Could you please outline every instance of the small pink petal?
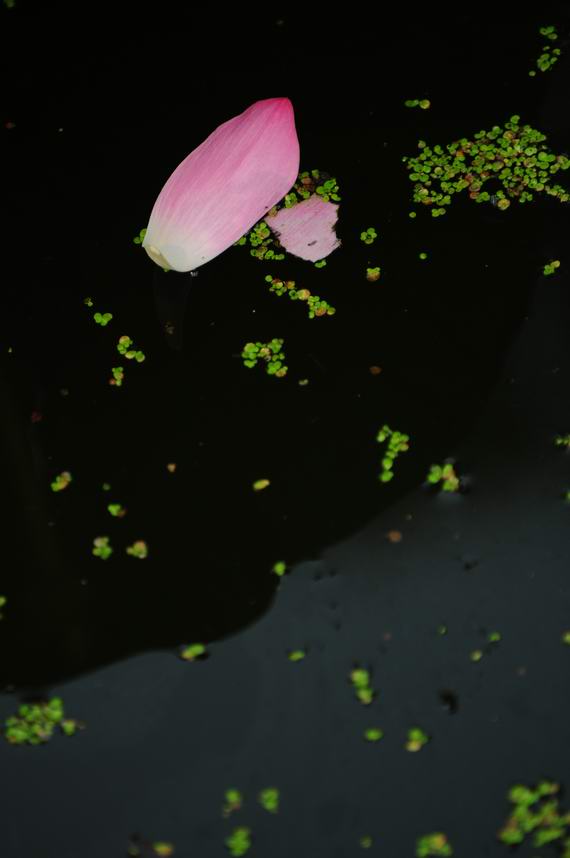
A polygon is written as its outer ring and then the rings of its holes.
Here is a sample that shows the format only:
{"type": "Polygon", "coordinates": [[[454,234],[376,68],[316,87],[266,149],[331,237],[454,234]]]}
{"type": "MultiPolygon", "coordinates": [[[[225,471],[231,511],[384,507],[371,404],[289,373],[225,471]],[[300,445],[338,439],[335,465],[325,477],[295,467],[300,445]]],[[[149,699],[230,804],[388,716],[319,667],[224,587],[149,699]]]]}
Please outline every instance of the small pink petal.
{"type": "Polygon", "coordinates": [[[286,97],[257,101],[241,114],[222,124],[179,165],[166,182],[153,207],[143,244],[150,257],[161,266],[183,272],[194,270],[220,254],[235,242],[290,190],[297,177],[299,166],[299,149],[292,104],[286,97]]]}
{"type": "Polygon", "coordinates": [[[314,195],[290,207],[280,209],[275,216],[266,218],[266,223],[278,237],[281,245],[289,252],[305,260],[312,261],[323,259],[339,246],[340,242],[333,230],[338,218],[338,205],[322,200],[318,195],[314,195]]]}

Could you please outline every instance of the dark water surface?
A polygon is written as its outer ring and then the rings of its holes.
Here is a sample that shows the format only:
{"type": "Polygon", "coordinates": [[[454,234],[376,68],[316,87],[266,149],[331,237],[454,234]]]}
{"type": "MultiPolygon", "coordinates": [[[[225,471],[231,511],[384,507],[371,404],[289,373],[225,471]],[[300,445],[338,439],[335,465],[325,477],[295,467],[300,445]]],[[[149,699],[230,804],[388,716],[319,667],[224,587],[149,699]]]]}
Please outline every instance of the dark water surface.
{"type": "Polygon", "coordinates": [[[9,90],[3,132],[8,212],[1,332],[5,501],[1,593],[8,597],[0,627],[0,718],[13,714],[21,700],[60,694],[70,715],[86,722],[86,731],[36,748],[0,746],[4,774],[1,858],[110,858],[125,855],[130,834],[175,842],[177,855],[223,856],[223,839],[235,824],[253,828],[252,855],[360,855],[359,836],[373,835],[372,855],[413,856],[415,839],[428,831],[445,831],[462,858],[507,854],[495,836],[509,809],[504,795],[512,783],[569,778],[569,651],[560,638],[570,626],[568,459],[552,442],[570,430],[568,208],[551,199],[500,211],[458,199],[443,218],[407,217],[413,207],[402,155],[414,153],[418,137],[440,144],[504,122],[513,113],[546,133],[555,152],[570,151],[567,99],[570,44],[551,73],[527,77],[542,44],[538,26],[555,23],[566,46],[569,19],[563,3],[518,20],[494,10],[491,23],[467,9],[450,18],[388,16],[369,27],[355,17],[299,18],[266,14],[220,29],[175,7],[171,15],[107,31],[103,11],[88,22],[98,47],[62,36],[75,19],[22,9],[3,10],[2,48],[9,90]],[[342,197],[338,233],[343,243],[320,270],[297,260],[262,263],[234,247],[192,276],[162,273],[133,242],[170,170],[217,125],[259,98],[291,96],[301,144],[301,167],[326,169],[338,178],[342,197]],[[243,343],[283,336],[289,375],[279,380],[242,366],[243,343]],[[336,306],[336,316],[309,320],[303,307],[267,292],[266,273],[296,281],[336,306]],[[381,450],[374,438],[384,422],[412,437],[389,486],[378,483],[381,450]],[[455,498],[430,494],[422,484],[430,465],[453,456],[471,491],[455,498]],[[369,708],[357,703],[346,677],[355,663],[370,666],[378,697],[369,708]],[[275,819],[255,805],[255,794],[266,785],[280,787],[282,807],[275,819]],[[225,788],[241,788],[247,806],[229,821],[219,815],[225,788]],[[141,366],[120,360],[114,344],[127,333],[147,355],[141,366]],[[179,645],[206,641],[211,657],[193,665],[176,658],[179,645]],[[406,731],[419,724],[433,739],[418,755],[404,751],[406,731]],[[91,556],[92,540],[108,534],[115,553],[105,562],[91,556]],[[496,629],[502,642],[474,665],[469,656],[496,629]],[[147,540],[150,555],[142,562],[124,552],[137,539],[147,540]],[[49,482],[64,469],[74,476],[67,490],[53,494],[49,482]],[[377,724],[386,734],[377,747],[363,742],[362,731],[377,724]],[[111,366],[126,366],[122,388],[108,386],[111,366]],[[428,96],[431,110],[406,110],[403,100],[428,96]],[[369,248],[358,239],[367,226],[376,226],[380,238],[369,248]],[[281,583],[269,570],[281,558],[292,566],[281,583]],[[555,277],[542,277],[542,266],[554,257],[563,263],[555,277]],[[105,506],[114,500],[128,509],[123,519],[112,519],[105,506]],[[367,264],[382,265],[379,283],[365,281],[367,264]],[[114,314],[106,329],[93,323],[94,310],[114,314]],[[307,659],[292,665],[286,652],[305,647],[307,659]],[[250,485],[263,476],[270,488],[255,494],[250,485]]]}

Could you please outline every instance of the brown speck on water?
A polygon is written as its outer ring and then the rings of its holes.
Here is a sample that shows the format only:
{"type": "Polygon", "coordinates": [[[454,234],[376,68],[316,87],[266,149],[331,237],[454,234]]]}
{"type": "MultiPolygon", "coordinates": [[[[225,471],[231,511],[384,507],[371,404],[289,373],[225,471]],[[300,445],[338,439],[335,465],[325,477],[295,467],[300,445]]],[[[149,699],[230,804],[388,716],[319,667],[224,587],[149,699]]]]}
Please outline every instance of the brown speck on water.
{"type": "Polygon", "coordinates": [[[176,463],[168,463],[166,467],[167,467],[167,469],[170,473],[174,473],[176,471],[176,467],[177,467],[176,463]]]}
{"type": "Polygon", "coordinates": [[[389,541],[394,544],[401,542],[403,537],[401,531],[397,530],[391,530],[387,532],[386,536],[389,541]]]}
{"type": "Polygon", "coordinates": [[[374,365],[369,367],[369,371],[372,375],[376,376],[380,374],[381,374],[382,370],[380,366],[374,365]]]}

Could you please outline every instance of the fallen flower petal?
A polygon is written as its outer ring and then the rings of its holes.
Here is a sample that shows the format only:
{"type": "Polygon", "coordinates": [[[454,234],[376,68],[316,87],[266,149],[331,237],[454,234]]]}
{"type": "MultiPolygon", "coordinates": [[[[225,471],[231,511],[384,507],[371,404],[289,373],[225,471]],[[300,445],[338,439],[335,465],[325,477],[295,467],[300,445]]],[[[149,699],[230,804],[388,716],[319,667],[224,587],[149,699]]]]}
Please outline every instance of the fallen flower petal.
{"type": "Polygon", "coordinates": [[[333,230],[338,218],[338,205],[323,201],[318,195],[313,195],[309,198],[289,208],[284,207],[274,216],[265,218],[267,224],[277,236],[281,245],[289,252],[305,260],[314,262],[323,259],[335,250],[341,243],[333,230]]]}
{"type": "Polygon", "coordinates": [[[299,149],[292,104],[286,97],[257,101],[241,114],[220,125],[210,136],[187,156],[170,176],[156,200],[142,244],[151,259],[164,268],[184,272],[194,270],[217,256],[239,239],[273,206],[284,196],[294,183],[299,170],[299,149]]]}

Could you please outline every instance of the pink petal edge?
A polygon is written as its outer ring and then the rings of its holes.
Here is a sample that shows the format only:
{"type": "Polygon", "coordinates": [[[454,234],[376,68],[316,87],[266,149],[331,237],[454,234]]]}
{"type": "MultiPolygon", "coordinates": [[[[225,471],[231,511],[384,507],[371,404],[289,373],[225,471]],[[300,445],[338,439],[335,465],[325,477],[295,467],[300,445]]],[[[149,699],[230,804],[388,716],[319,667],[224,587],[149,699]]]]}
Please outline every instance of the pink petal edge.
{"type": "Polygon", "coordinates": [[[334,227],[338,219],[338,205],[321,199],[318,195],[314,195],[288,208],[282,208],[275,216],[266,218],[266,223],[277,236],[281,245],[290,253],[306,260],[314,262],[326,257],[341,244],[334,231],[334,227]]]}
{"type": "Polygon", "coordinates": [[[143,244],[150,257],[161,266],[181,272],[191,271],[211,260],[232,245],[290,190],[298,175],[300,157],[292,104],[288,98],[273,98],[255,102],[241,114],[223,123],[179,164],[162,189],[153,207],[143,244]]]}

